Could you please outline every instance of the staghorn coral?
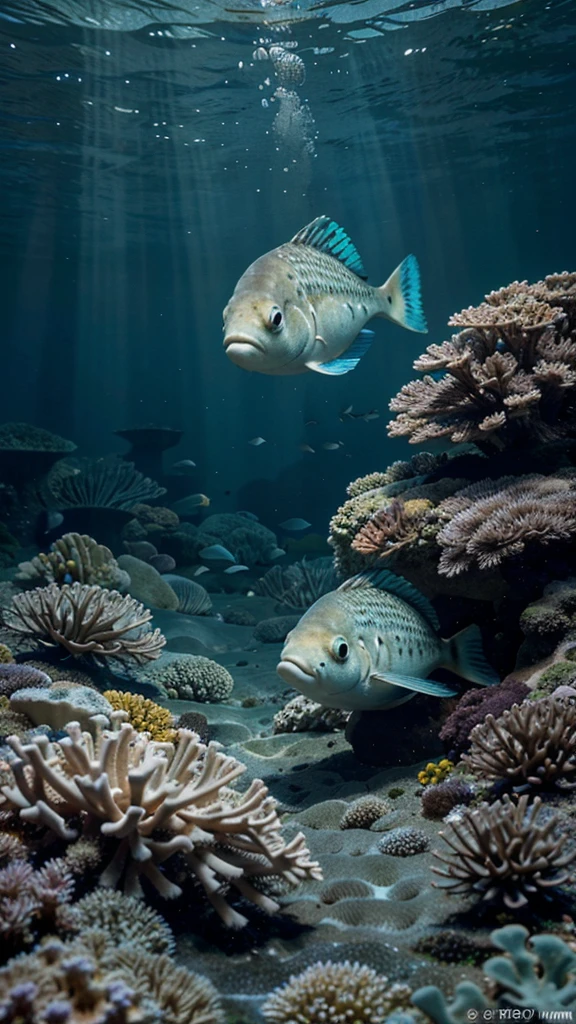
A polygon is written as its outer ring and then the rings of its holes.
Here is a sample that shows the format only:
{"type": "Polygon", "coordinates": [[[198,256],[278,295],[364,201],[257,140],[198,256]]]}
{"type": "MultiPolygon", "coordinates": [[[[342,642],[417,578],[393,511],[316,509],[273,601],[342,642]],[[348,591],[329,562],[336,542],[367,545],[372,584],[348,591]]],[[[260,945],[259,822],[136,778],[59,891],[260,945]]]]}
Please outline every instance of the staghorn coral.
{"type": "Polygon", "coordinates": [[[407,436],[412,444],[446,436],[455,444],[473,441],[482,448],[494,450],[532,438],[543,441],[572,435],[576,426],[576,345],[574,331],[576,324],[573,299],[551,306],[550,300],[556,301],[555,291],[542,282],[535,286],[515,282],[513,286],[490,295],[480,307],[465,310],[451,318],[450,323],[465,329],[440,345],[430,344],[413,368],[426,374],[423,378],[406,384],[390,404],[391,410],[399,415],[389,425],[390,436],[407,436]]]}
{"type": "Polygon", "coordinates": [[[20,563],[14,580],[23,585],[49,583],[79,582],[90,585],[95,584],[106,588],[123,592],[128,588],[130,581],[128,574],[121,569],[109,548],[99,544],[91,536],[75,533],[67,533],[53,543],[48,554],[40,554],[30,561],[20,563]]]}
{"type": "Polygon", "coordinates": [[[435,884],[451,893],[468,895],[485,900],[497,900],[513,911],[523,907],[538,894],[544,894],[564,884],[570,877],[567,867],[576,857],[576,849],[563,853],[567,835],[556,835],[559,819],[553,813],[543,820],[541,799],[537,796],[529,807],[526,793],[514,804],[507,795],[492,804],[482,803],[465,811],[458,821],[452,821],[447,830],[439,833],[445,844],[443,851],[433,850],[433,854],[444,866],[431,869],[447,881],[435,884]]]}
{"type": "Polygon", "coordinates": [[[137,898],[106,889],[97,889],[68,908],[65,919],[66,926],[69,931],[81,935],[85,929],[95,929],[104,933],[108,944],[114,947],[118,946],[133,945],[144,952],[159,955],[173,953],[175,946],[171,930],[160,914],[137,898]]]}
{"type": "Polygon", "coordinates": [[[444,758],[437,763],[429,762],[424,769],[418,773],[418,781],[424,786],[435,786],[447,779],[455,766],[451,760],[444,758]]]}
{"type": "Polygon", "coordinates": [[[576,703],[552,696],[536,701],[526,700],[521,705],[515,704],[498,718],[488,713],[484,722],[475,726],[470,735],[471,745],[469,753],[463,755],[462,761],[467,770],[481,779],[504,781],[514,787],[526,786],[551,787],[560,784],[576,785],[576,703]]]}
{"type": "MultiPolygon", "coordinates": [[[[548,1017],[553,1012],[565,1010],[560,1019],[565,1019],[566,1008],[573,1006],[576,995],[576,955],[559,936],[544,934],[530,937],[527,929],[517,924],[511,924],[490,933],[491,943],[507,955],[491,957],[484,963],[483,971],[498,993],[494,1003],[473,982],[465,981],[457,985],[454,1000],[448,1004],[444,993],[435,986],[427,986],[419,989],[412,995],[412,1003],[436,1024],[459,1024],[464,1018],[476,1020],[484,1010],[484,1019],[494,1019],[490,1008],[509,1008],[506,1016],[510,1016],[510,1008],[529,1008],[530,1017],[537,1011],[548,1017]]],[[[524,1015],[519,1014],[517,1019],[524,1019],[524,1015]]]]}
{"type": "Polygon", "coordinates": [[[365,965],[350,962],[334,963],[328,961],[324,963],[318,962],[299,974],[291,976],[289,982],[271,993],[262,1007],[262,1014],[265,1020],[278,1024],[320,1024],[329,1021],[333,1024],[382,1024],[395,1009],[408,1007],[412,990],[406,985],[398,983],[391,985],[388,979],[365,965]]]}
{"type": "Polygon", "coordinates": [[[262,578],[253,584],[254,593],[270,597],[284,606],[300,610],[308,608],[322,596],[337,586],[337,579],[331,557],[315,559],[309,562],[306,557],[284,569],[277,565],[272,567],[262,578]]]}
{"type": "Polygon", "coordinates": [[[8,740],[16,756],[10,765],[14,783],[2,787],[6,809],[17,809],[22,820],[47,827],[63,840],[71,841],[79,837],[69,819],[79,819],[85,833],[114,841],[115,853],[100,877],[100,884],[114,888],[121,882],[128,895],[140,895],[143,877],[166,899],[181,895],[181,888],[169,880],[159,867],[178,851],[221,919],[230,927],[244,927],[247,919],[227,903],[225,893],[230,885],[263,910],[274,913],[278,905],[258,892],[249,880],[255,876],[279,875],[294,885],[307,878],[322,878],[319,866],[311,861],[301,833],[285,844],[275,804],[262,780],[254,780],[245,793],[232,795],[227,787],[244,772],[246,766],[221,752],[215,744],[204,746],[195,734],[179,729],[178,746],[156,743],[124,722],[116,729],[99,731],[95,741],[74,722],[67,726],[68,737],[51,745],[44,735],[25,745],[14,736],[8,740]]]}
{"type": "Polygon", "coordinates": [[[344,813],[340,821],[340,829],[345,830],[353,828],[358,829],[368,829],[380,818],[392,811],[390,802],[374,795],[366,795],[355,800],[344,813]]]}
{"type": "Polygon", "coordinates": [[[53,926],[58,911],[72,900],[74,881],[70,868],[63,858],[48,861],[43,867],[35,869],[24,859],[14,859],[0,870],[0,941],[11,946],[30,945],[37,937],[38,929],[53,926]]]}
{"type": "Polygon", "coordinates": [[[41,1021],[45,1024],[159,1024],[223,1024],[223,1015],[216,991],[206,979],[174,965],[169,958],[136,951],[129,947],[116,949],[108,945],[102,933],[92,930],[73,942],[66,943],[50,938],[33,953],[11,960],[0,972],[0,1019],[8,1024],[41,1021]]]}
{"type": "Polygon", "coordinates": [[[14,693],[21,689],[32,687],[38,687],[49,686],[51,682],[49,675],[45,672],[27,663],[21,664],[0,664],[0,696],[9,697],[14,693]]]}
{"type": "Polygon", "coordinates": [[[229,697],[234,687],[234,680],[228,670],[213,660],[200,655],[183,654],[175,657],[154,667],[149,676],[152,682],[163,688],[172,699],[188,700],[206,703],[214,703],[222,701],[229,697]]]}
{"type": "Polygon", "coordinates": [[[489,688],[469,690],[461,697],[441,728],[439,735],[445,746],[450,752],[452,759],[457,759],[470,745],[470,734],[475,725],[483,722],[488,714],[498,717],[515,703],[521,703],[529,694],[528,688],[523,682],[513,679],[508,679],[500,684],[489,688]]]}
{"type": "Polygon", "coordinates": [[[273,730],[274,734],[311,731],[333,731],[344,728],[350,716],[350,712],[346,712],[339,709],[327,708],[302,695],[298,695],[287,703],[281,710],[274,715],[274,723],[273,730]]]}
{"type": "Polygon", "coordinates": [[[546,545],[553,542],[570,541],[576,537],[576,471],[560,471],[551,477],[534,474],[518,477],[506,476],[495,481],[485,480],[463,489],[441,503],[435,511],[439,521],[446,522],[435,538],[442,549],[437,571],[449,577],[457,575],[474,566],[484,570],[499,566],[504,559],[521,554],[527,545],[546,545]]]}
{"type": "Polygon", "coordinates": [[[469,804],[473,796],[473,790],[467,783],[458,778],[449,778],[439,784],[427,787],[422,794],[422,813],[425,818],[438,820],[444,818],[456,807],[469,804]]]}
{"type": "Polygon", "coordinates": [[[389,855],[401,857],[413,856],[428,850],[430,844],[427,834],[421,830],[409,826],[395,828],[388,832],[378,843],[379,852],[389,855]]]}
{"type": "Polygon", "coordinates": [[[13,598],[11,608],[4,611],[4,618],[10,629],[38,639],[45,646],[61,646],[75,657],[90,656],[97,660],[113,658],[123,662],[140,664],[158,658],[166,641],[159,630],[150,628],[151,613],[131,597],[101,588],[77,583],[60,587],[55,583],[23,593],[13,598]]]}
{"type": "Polygon", "coordinates": [[[136,470],[135,465],[115,456],[105,458],[97,459],[86,458],[76,459],[71,464],[76,471],[66,476],[59,476],[51,482],[52,501],[59,508],[110,508],[131,511],[138,503],[155,499],[165,494],[166,490],[136,470]]]}
{"type": "Polygon", "coordinates": [[[177,732],[173,726],[173,717],[170,711],[151,700],[139,694],[114,690],[109,690],[104,692],[103,696],[115,711],[124,711],[127,716],[127,720],[137,732],[148,732],[152,740],[159,742],[174,742],[177,737],[177,732]]]}

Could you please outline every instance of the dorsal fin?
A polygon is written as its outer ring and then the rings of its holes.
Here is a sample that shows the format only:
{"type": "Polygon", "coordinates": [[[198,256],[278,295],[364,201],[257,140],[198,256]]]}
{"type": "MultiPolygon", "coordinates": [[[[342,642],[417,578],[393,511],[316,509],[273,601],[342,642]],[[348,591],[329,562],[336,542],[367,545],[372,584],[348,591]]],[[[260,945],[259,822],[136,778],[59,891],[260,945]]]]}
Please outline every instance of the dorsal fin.
{"type": "Polygon", "coordinates": [[[338,589],[342,591],[370,586],[386,591],[403,600],[422,615],[435,631],[440,630],[440,624],[434,609],[426,597],[404,578],[396,575],[387,570],[372,569],[359,574],[345,581],[338,589]]]}
{"type": "Polygon", "coordinates": [[[359,277],[366,280],[367,276],[364,269],[361,258],[356,248],[347,234],[338,224],[326,215],[321,215],[301,230],[292,238],[291,243],[311,246],[336,258],[359,277]]]}

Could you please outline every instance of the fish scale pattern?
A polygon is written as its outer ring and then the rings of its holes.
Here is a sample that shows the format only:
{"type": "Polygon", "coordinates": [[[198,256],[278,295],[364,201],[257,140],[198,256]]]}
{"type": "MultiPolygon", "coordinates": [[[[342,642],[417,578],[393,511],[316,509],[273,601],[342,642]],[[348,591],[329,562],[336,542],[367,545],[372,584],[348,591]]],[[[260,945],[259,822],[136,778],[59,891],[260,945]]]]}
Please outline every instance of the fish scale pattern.
{"type": "Polygon", "coordinates": [[[374,303],[374,288],[366,283],[335,257],[308,246],[288,243],[277,249],[278,256],[290,263],[298,275],[299,281],[309,296],[340,293],[343,297],[359,301],[374,303]]]}

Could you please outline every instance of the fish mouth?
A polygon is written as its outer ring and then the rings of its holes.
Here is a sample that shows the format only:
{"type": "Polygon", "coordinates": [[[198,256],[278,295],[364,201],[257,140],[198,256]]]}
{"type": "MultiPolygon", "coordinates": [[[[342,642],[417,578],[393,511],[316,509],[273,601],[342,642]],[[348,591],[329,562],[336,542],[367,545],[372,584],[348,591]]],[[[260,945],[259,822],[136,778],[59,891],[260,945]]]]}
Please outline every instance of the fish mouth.
{"type": "Polygon", "coordinates": [[[309,686],[316,683],[316,674],[300,661],[292,658],[283,657],[277,667],[277,672],[283,680],[293,686],[297,687],[299,683],[305,686],[309,686]]]}
{"type": "Polygon", "coordinates": [[[265,354],[266,350],[263,344],[252,337],[240,334],[233,334],[225,337],[223,342],[225,350],[229,350],[233,346],[240,348],[248,347],[260,351],[265,354]]]}

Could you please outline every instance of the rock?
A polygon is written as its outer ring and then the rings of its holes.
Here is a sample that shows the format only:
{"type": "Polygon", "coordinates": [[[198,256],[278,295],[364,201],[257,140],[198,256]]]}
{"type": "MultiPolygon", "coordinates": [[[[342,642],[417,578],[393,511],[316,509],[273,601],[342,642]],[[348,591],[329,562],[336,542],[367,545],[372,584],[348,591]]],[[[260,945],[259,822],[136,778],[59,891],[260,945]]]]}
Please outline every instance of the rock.
{"type": "Polygon", "coordinates": [[[118,563],[122,569],[128,572],[131,581],[128,591],[131,595],[148,607],[157,608],[175,611],[179,605],[179,599],[171,587],[154,567],[129,554],[123,554],[118,559],[118,563]]]}
{"type": "Polygon", "coordinates": [[[48,687],[33,687],[17,691],[10,697],[10,706],[12,710],[25,715],[36,725],[46,725],[55,731],[62,730],[70,721],[78,721],[83,730],[90,730],[94,727],[90,720],[93,715],[102,714],[108,717],[113,709],[107,700],[97,691],[89,687],[66,682],[55,682],[48,687]]]}

